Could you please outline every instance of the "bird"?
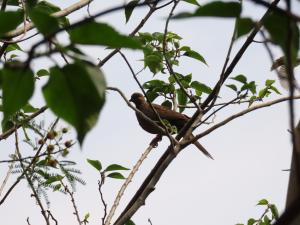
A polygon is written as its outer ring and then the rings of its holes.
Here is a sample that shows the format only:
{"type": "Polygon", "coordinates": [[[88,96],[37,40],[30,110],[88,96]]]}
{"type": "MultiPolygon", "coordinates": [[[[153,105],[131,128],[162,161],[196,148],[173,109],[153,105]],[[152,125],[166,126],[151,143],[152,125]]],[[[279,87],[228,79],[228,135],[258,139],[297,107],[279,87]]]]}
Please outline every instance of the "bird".
{"type": "MultiPolygon", "coordinates": [[[[167,120],[171,125],[176,127],[179,132],[189,120],[191,118],[186,115],[167,108],[163,106],[155,104],[152,104],[153,107],[158,114],[162,120],[167,120]]],[[[129,101],[134,103],[137,109],[139,110],[148,117],[154,121],[159,121],[156,114],[151,107],[151,106],[146,100],[144,96],[140,93],[133,93],[129,101]]],[[[165,135],[165,133],[160,129],[145,119],[136,111],[136,116],[139,124],[144,130],[152,134],[165,135]]],[[[209,158],[213,159],[212,155],[197,141],[192,143],[202,152],[209,158]]],[[[187,138],[191,139],[195,136],[192,134],[187,138]]]]}

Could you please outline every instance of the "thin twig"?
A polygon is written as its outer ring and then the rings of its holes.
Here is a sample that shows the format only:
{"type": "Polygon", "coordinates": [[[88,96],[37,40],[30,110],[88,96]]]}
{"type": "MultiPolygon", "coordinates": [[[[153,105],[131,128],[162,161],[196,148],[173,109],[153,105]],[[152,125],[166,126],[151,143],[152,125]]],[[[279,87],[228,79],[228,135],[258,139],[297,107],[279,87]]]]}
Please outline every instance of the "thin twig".
{"type": "MultiPolygon", "coordinates": [[[[188,141],[183,144],[183,147],[185,147],[190,144],[207,135],[218,128],[223,126],[229,122],[248,113],[256,110],[259,109],[271,106],[285,101],[289,101],[290,99],[290,97],[284,97],[282,98],[281,98],[271,101],[252,106],[240,112],[229,117],[221,122],[217,124],[216,124],[205,131],[197,135],[192,139],[188,141]]],[[[294,99],[300,99],[300,96],[294,96],[294,99]]]]}
{"type": "Polygon", "coordinates": [[[129,107],[132,109],[144,119],[148,121],[146,122],[152,123],[150,124],[154,126],[158,129],[163,133],[165,133],[165,130],[155,122],[151,119],[138,109],[131,104],[126,97],[123,92],[119,89],[115,87],[108,87],[105,89],[114,91],[118,92],[123,99],[126,103],[128,106],[129,107]]]}
{"type": "Polygon", "coordinates": [[[294,14],[290,11],[289,10],[285,10],[275,5],[274,5],[271,3],[261,0],[250,0],[253,2],[260,5],[264,6],[268,8],[270,8],[275,11],[283,15],[292,20],[297,21],[299,22],[300,20],[300,16],[294,14]]]}
{"type": "Polygon", "coordinates": [[[78,224],[79,225],[81,225],[81,220],[79,214],[79,213],[75,200],[74,196],[74,192],[73,191],[71,192],[66,184],[65,184],[61,181],[60,180],[61,185],[65,188],[64,189],[69,195],[71,199],[72,205],[74,210],[74,214],[76,217],[78,224]]]}
{"type": "Polygon", "coordinates": [[[101,177],[101,181],[98,181],[98,189],[100,196],[101,201],[104,208],[104,214],[102,218],[102,225],[106,224],[105,223],[105,221],[107,214],[107,204],[105,200],[104,201],[104,196],[102,190],[103,184],[104,186],[105,177],[103,173],[100,174],[101,177]]]}
{"type": "Polygon", "coordinates": [[[14,133],[14,131],[18,129],[23,126],[23,124],[28,122],[36,117],[42,113],[49,108],[46,106],[45,106],[41,108],[36,112],[32,114],[27,118],[23,121],[12,128],[6,131],[0,135],[0,141],[9,137],[10,135],[14,133]]]}
{"type": "Polygon", "coordinates": [[[110,225],[115,212],[126,189],[132,180],[134,176],[138,170],[145,159],[147,158],[154,146],[154,144],[150,144],[148,148],[144,151],[142,155],[134,166],[130,173],[121,187],[114,201],[112,208],[111,208],[109,213],[105,222],[105,225],[110,225]]]}
{"type": "MultiPolygon", "coordinates": [[[[28,165],[27,167],[17,179],[11,186],[3,197],[0,201],[0,204],[1,206],[12,191],[21,180],[27,171],[32,167],[31,169],[33,170],[35,165],[37,161],[38,160],[36,160],[38,156],[42,150],[48,138],[46,134],[44,138],[43,137],[43,142],[40,146],[35,155],[35,156],[28,165]]],[[[59,120],[58,117],[53,124],[50,129],[50,131],[54,129],[57,124],[59,120]]],[[[17,130],[16,128],[15,131],[17,130]]]]}
{"type": "Polygon", "coordinates": [[[143,93],[147,100],[152,110],[156,116],[158,120],[160,125],[163,127],[165,135],[166,133],[172,145],[174,145],[174,139],[169,132],[168,129],[164,123],[160,116],[156,110],[153,106],[153,105],[150,100],[136,76],[136,74],[133,69],[131,65],[125,55],[120,51],[119,52],[119,53],[126,63],[130,70],[134,79],[143,93]]]}
{"type": "MultiPolygon", "coordinates": [[[[23,171],[26,179],[33,193],[33,197],[34,197],[41,210],[42,215],[44,218],[47,225],[50,225],[50,223],[49,219],[46,214],[46,211],[41,201],[29,175],[28,176],[27,171],[24,170],[28,170],[28,167],[26,168],[23,162],[20,160],[20,164],[23,171]]],[[[15,130],[15,143],[16,151],[18,158],[21,159],[22,158],[19,147],[18,136],[18,132],[16,128],[15,130]]]]}

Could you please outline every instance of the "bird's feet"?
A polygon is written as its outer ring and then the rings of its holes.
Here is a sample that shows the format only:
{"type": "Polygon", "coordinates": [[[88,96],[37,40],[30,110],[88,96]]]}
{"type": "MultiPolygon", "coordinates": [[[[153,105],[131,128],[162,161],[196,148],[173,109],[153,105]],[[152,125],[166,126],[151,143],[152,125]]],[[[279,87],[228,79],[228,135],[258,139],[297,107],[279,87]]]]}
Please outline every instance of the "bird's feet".
{"type": "Polygon", "coordinates": [[[158,141],[159,143],[162,139],[162,136],[161,135],[158,135],[151,141],[150,145],[154,148],[156,148],[158,145],[158,141]]]}

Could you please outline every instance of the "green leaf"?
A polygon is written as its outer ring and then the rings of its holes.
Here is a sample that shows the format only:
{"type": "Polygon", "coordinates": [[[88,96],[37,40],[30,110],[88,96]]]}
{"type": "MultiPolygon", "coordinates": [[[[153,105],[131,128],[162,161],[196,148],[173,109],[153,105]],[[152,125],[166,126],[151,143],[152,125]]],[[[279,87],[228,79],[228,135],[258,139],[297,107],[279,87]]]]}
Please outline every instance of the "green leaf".
{"type": "MultiPolygon", "coordinates": [[[[49,15],[50,15],[56,12],[61,11],[61,8],[49,2],[45,1],[41,1],[37,3],[37,4],[34,8],[39,10],[49,15]]],[[[63,26],[63,27],[68,25],[70,24],[68,19],[65,16],[63,17],[56,18],[59,23],[59,25],[63,26]]]]}
{"type": "Polygon", "coordinates": [[[135,225],[135,224],[132,220],[128,220],[124,225],[135,225]]]}
{"type": "Polygon", "coordinates": [[[230,78],[231,79],[238,81],[245,84],[247,83],[247,79],[244,75],[240,74],[241,75],[238,75],[234,77],[230,78]]]}
{"type": "Polygon", "coordinates": [[[133,0],[129,2],[125,7],[125,11],[126,23],[128,22],[131,16],[134,9],[138,4],[140,0],[133,0]]]}
{"type": "Polygon", "coordinates": [[[60,184],[58,184],[54,186],[53,191],[54,192],[60,190],[60,189],[62,185],[60,184]]]}
{"type": "Polygon", "coordinates": [[[276,87],[272,86],[269,88],[272,90],[276,93],[280,95],[281,95],[281,93],[276,87]]]}
{"type": "Polygon", "coordinates": [[[260,98],[264,98],[268,93],[268,88],[263,88],[265,89],[260,90],[258,96],[260,98]]]}
{"type": "Polygon", "coordinates": [[[143,86],[144,89],[153,89],[155,87],[161,87],[167,84],[162,80],[160,80],[154,79],[156,80],[151,80],[144,83],[143,86]]]}
{"type": "Polygon", "coordinates": [[[187,51],[182,55],[193,58],[205,64],[206,66],[207,64],[205,60],[204,57],[197,52],[192,50],[188,50],[190,51],[187,51]]]}
{"type": "Polygon", "coordinates": [[[117,179],[125,179],[125,178],[122,174],[117,172],[114,172],[109,174],[106,176],[112,178],[117,179]]]}
{"type": "Polygon", "coordinates": [[[6,49],[6,53],[9,52],[17,50],[22,51],[23,51],[21,47],[16,43],[12,43],[11,45],[10,43],[6,49]]]}
{"type": "Polygon", "coordinates": [[[47,185],[58,181],[61,181],[64,177],[60,175],[55,175],[57,176],[51,176],[45,181],[45,185],[46,183],[47,185]]]}
{"type": "Polygon", "coordinates": [[[165,101],[164,101],[161,105],[169,109],[172,109],[172,102],[168,100],[167,100],[165,101]]]}
{"type": "Polygon", "coordinates": [[[76,62],[73,64],[69,64],[62,68],[57,67],[57,66],[50,69],[50,77],[47,84],[43,88],[43,93],[48,107],[58,116],[65,120],[76,128],[79,141],[81,144],[86,134],[96,123],[100,112],[105,102],[105,97],[106,83],[103,74],[100,69],[95,66],[80,62],[76,62]]]}
{"type": "Polygon", "coordinates": [[[148,67],[153,74],[155,74],[162,70],[163,69],[162,56],[155,54],[151,54],[153,55],[147,55],[144,60],[145,64],[145,67],[148,67]]]}
{"type": "Polygon", "coordinates": [[[90,22],[74,28],[69,31],[71,41],[78,44],[97,45],[102,45],[114,48],[125,48],[140,49],[141,47],[140,43],[134,38],[119,34],[115,29],[104,23],[90,22]]]}
{"type": "Polygon", "coordinates": [[[269,87],[272,86],[273,83],[274,85],[275,81],[276,80],[266,80],[265,82],[265,86],[269,87]]]}
{"type": "MultiPolygon", "coordinates": [[[[8,0],[7,3],[7,5],[18,6],[20,5],[18,4],[20,4],[18,0],[8,0]]],[[[3,2],[3,1],[4,0],[0,1],[3,2]]]]}
{"type": "Polygon", "coordinates": [[[182,0],[184,1],[191,4],[199,6],[201,5],[196,1],[198,0],[182,0]]]}
{"type": "Polygon", "coordinates": [[[201,17],[207,17],[205,16],[214,17],[238,17],[241,13],[242,7],[241,9],[241,4],[237,2],[228,2],[217,1],[209,3],[205,5],[201,6],[193,13],[184,12],[179,14],[172,18],[178,18],[201,17]]]}
{"type": "Polygon", "coordinates": [[[256,223],[256,220],[254,218],[250,218],[247,223],[247,225],[252,225],[256,223]]]}
{"type": "MultiPolygon", "coordinates": [[[[178,103],[183,106],[187,106],[186,105],[188,101],[188,98],[184,91],[181,89],[177,89],[176,91],[177,95],[178,103]]],[[[180,113],[184,111],[185,108],[179,108],[180,113]]]]}
{"type": "Polygon", "coordinates": [[[236,92],[237,92],[237,88],[236,85],[232,84],[228,84],[230,85],[225,85],[228,87],[236,92]]]}
{"type": "Polygon", "coordinates": [[[29,15],[31,19],[37,28],[42,34],[46,36],[54,32],[59,29],[59,24],[57,19],[48,14],[41,10],[35,8],[29,12],[29,15]]]}
{"type": "Polygon", "coordinates": [[[127,168],[117,164],[112,164],[108,166],[104,171],[107,171],[105,172],[109,171],[124,170],[131,170],[127,168]]]}
{"type": "Polygon", "coordinates": [[[40,108],[36,108],[31,105],[32,104],[27,103],[22,109],[24,112],[25,113],[33,113],[38,111],[39,109],[40,108]]]}
{"type": "Polygon", "coordinates": [[[24,106],[25,106],[28,101],[31,97],[33,93],[34,89],[34,77],[33,73],[29,68],[25,68],[20,64],[15,63],[10,65],[8,63],[2,71],[3,87],[3,104],[4,120],[6,120],[19,110],[24,106]]]}
{"type": "Polygon", "coordinates": [[[236,25],[236,30],[237,34],[236,32],[237,37],[235,38],[238,38],[249,33],[255,25],[255,23],[251,20],[253,19],[247,18],[237,18],[236,25]]]}
{"type": "Polygon", "coordinates": [[[8,11],[6,12],[0,11],[0,36],[1,36],[7,32],[8,32],[14,29],[22,22],[23,18],[23,12],[19,11],[14,12],[12,11],[8,11]]]}
{"type": "Polygon", "coordinates": [[[268,207],[270,207],[272,215],[272,218],[275,218],[277,220],[279,217],[279,215],[277,207],[273,204],[272,204],[268,207]]]}
{"type": "Polygon", "coordinates": [[[49,71],[45,69],[42,69],[38,71],[37,74],[38,77],[47,76],[51,75],[50,74],[49,71]]]}
{"type": "Polygon", "coordinates": [[[260,201],[256,204],[259,205],[268,205],[269,204],[268,200],[264,199],[260,199],[262,200],[258,200],[260,201]]]}
{"type": "Polygon", "coordinates": [[[87,159],[87,162],[92,166],[98,170],[100,172],[102,168],[101,162],[98,160],[87,159]]]}
{"type": "MultiPolygon", "coordinates": [[[[265,27],[268,31],[274,44],[279,45],[285,54],[286,55],[287,54],[288,32],[288,27],[289,21],[288,17],[284,16],[283,15],[276,12],[272,12],[265,18],[263,22],[265,27]]],[[[298,27],[296,22],[292,20],[291,19],[292,35],[291,41],[292,49],[292,63],[296,63],[297,58],[299,49],[299,27],[298,27]]]]}
{"type": "Polygon", "coordinates": [[[208,94],[210,94],[212,91],[212,89],[206,85],[197,81],[193,81],[191,84],[191,87],[198,91],[208,94]]]}
{"type": "Polygon", "coordinates": [[[266,214],[263,219],[263,220],[266,225],[270,225],[271,220],[269,218],[266,214]]]}

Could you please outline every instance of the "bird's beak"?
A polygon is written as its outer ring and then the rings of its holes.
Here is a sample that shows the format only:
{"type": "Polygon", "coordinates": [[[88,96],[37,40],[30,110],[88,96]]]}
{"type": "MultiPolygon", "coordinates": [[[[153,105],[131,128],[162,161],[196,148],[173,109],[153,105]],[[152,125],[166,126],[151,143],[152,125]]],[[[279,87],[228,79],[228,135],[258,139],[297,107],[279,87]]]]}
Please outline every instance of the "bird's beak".
{"type": "Polygon", "coordinates": [[[129,102],[133,102],[132,98],[131,100],[130,98],[129,102]]]}

